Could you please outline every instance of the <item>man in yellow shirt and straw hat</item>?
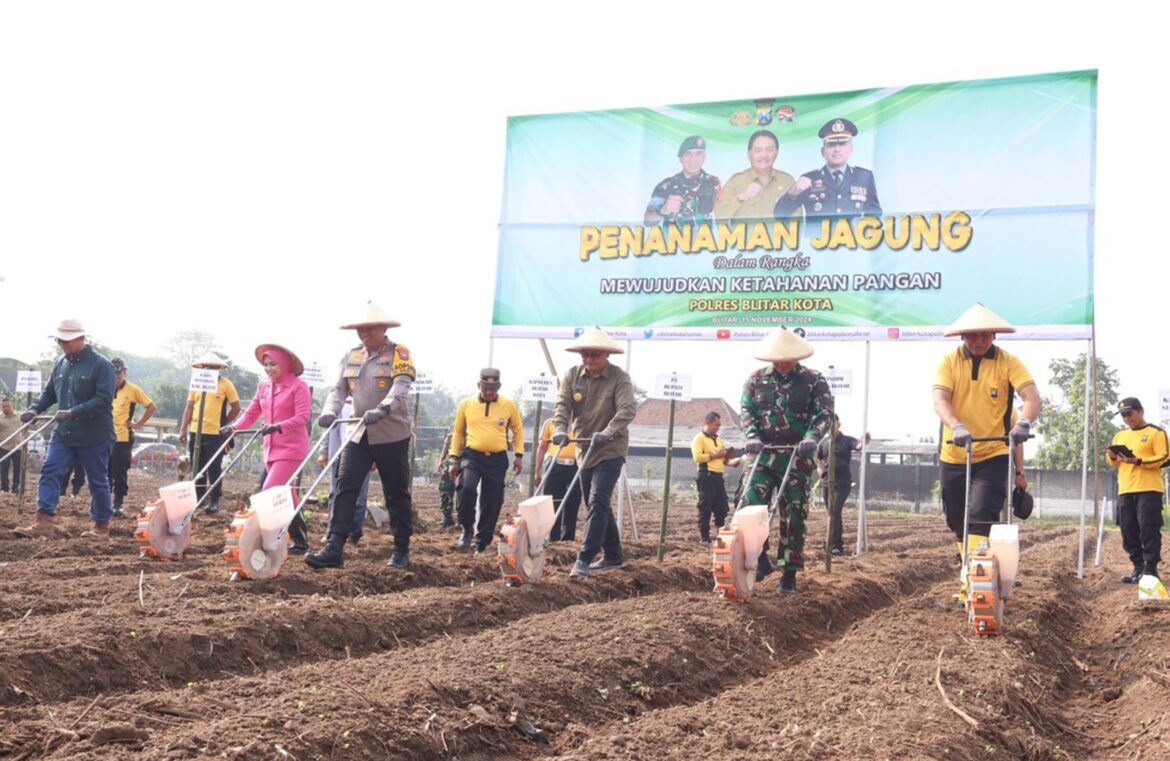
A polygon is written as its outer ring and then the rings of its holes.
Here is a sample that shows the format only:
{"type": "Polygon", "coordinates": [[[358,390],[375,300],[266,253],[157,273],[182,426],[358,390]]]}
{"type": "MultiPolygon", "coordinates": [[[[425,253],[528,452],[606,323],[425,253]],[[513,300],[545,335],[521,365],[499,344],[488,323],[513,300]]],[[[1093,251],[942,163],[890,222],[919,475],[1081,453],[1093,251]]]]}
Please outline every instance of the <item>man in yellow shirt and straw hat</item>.
{"type": "MultiPolygon", "coordinates": [[[[1031,434],[1031,427],[1041,412],[1041,396],[1031,375],[1020,359],[993,343],[997,334],[1015,332],[1015,328],[981,303],[975,303],[943,333],[947,336],[960,336],[962,345],[946,353],[939,365],[933,390],[934,408],[944,427],[940,447],[940,476],[943,506],[948,526],[958,538],[961,556],[966,499],[966,446],[971,443],[971,474],[968,548],[973,550],[989,536],[991,524],[998,522],[1008,491],[1008,443],[999,441],[972,442],[972,438],[1008,437],[1013,446],[1021,445],[1031,434]],[[1013,406],[1018,395],[1024,405],[1018,419],[1013,406]]],[[[1021,456],[1014,462],[1016,487],[1026,489],[1021,456]]]]}

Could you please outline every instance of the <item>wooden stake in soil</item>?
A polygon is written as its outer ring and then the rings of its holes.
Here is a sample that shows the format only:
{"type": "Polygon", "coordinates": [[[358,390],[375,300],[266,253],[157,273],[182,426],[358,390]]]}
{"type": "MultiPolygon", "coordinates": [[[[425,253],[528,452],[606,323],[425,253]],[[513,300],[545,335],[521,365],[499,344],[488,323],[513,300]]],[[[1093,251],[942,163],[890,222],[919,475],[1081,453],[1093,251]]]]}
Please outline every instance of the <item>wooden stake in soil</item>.
{"type": "Polygon", "coordinates": [[[668,511],[670,491],[670,484],[675,414],[676,401],[672,398],[669,402],[669,410],[666,452],[663,505],[661,515],[660,530],[657,554],[657,561],[661,563],[664,558],[668,511]]]}

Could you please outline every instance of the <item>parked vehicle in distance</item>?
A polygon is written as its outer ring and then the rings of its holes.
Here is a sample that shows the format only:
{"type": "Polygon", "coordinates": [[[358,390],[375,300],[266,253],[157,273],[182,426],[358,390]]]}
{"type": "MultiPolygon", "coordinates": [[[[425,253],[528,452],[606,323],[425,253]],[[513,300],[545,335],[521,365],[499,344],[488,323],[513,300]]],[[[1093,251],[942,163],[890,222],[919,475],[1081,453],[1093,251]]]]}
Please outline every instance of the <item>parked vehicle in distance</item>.
{"type": "Polygon", "coordinates": [[[135,446],[131,454],[131,465],[135,467],[142,467],[153,468],[161,466],[173,466],[180,458],[180,450],[173,445],[162,443],[148,443],[135,446]]]}

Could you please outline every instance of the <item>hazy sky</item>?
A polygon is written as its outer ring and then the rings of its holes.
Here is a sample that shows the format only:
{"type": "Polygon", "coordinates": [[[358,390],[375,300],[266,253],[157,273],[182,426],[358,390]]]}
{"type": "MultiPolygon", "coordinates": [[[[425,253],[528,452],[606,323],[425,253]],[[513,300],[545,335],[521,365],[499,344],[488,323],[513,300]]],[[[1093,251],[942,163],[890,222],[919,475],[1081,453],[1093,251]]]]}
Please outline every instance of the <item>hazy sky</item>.
{"type": "MultiPolygon", "coordinates": [[[[336,329],[371,297],[404,324],[392,333],[441,384],[469,389],[490,355],[509,389],[547,366],[536,341],[489,340],[507,115],[735,99],[1099,68],[1096,285],[1098,352],[1121,373],[1123,388],[1156,409],[1158,387],[1170,385],[1170,356],[1162,349],[1161,290],[1169,275],[1161,213],[1170,166],[1162,144],[1167,6],[1094,6],[1091,16],[1066,3],[547,3],[439,3],[152,2],[8,3],[0,6],[0,296],[5,316],[0,355],[30,360],[51,346],[45,337],[62,317],[77,316],[100,342],[140,354],[159,353],[176,331],[193,328],[213,333],[230,355],[258,372],[250,352],[261,341],[286,342],[306,360],[334,364],[356,337],[336,329]]],[[[870,430],[882,438],[935,433],[929,388],[943,344],[873,344],[870,430]]],[[[641,386],[668,369],[693,374],[695,396],[722,396],[737,404],[741,382],[754,366],[750,344],[634,343],[630,369],[641,386]]],[[[847,431],[860,429],[864,345],[822,343],[808,365],[853,369],[856,395],[838,400],[847,431]]],[[[1084,344],[1014,344],[1046,391],[1049,359],[1084,351],[1084,344]]],[[[572,358],[552,341],[558,371],[572,358]]]]}

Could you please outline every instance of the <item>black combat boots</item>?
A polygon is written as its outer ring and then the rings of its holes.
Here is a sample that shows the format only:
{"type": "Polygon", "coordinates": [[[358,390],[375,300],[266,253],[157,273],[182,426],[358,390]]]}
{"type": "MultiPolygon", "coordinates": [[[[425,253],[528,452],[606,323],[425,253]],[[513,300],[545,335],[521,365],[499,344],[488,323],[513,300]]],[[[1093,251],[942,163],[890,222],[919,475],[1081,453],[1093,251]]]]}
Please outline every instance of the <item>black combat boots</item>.
{"type": "Polygon", "coordinates": [[[343,564],[343,550],[346,537],[339,533],[329,533],[325,545],[319,552],[305,554],[305,561],[309,566],[316,569],[331,568],[340,568],[343,564]]]}
{"type": "Polygon", "coordinates": [[[796,570],[785,569],[779,584],[779,592],[788,594],[796,593],[796,570]]]}

